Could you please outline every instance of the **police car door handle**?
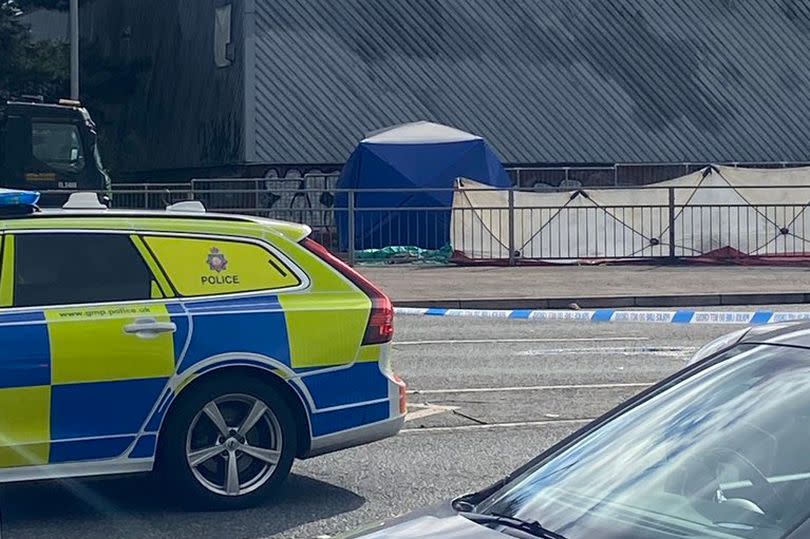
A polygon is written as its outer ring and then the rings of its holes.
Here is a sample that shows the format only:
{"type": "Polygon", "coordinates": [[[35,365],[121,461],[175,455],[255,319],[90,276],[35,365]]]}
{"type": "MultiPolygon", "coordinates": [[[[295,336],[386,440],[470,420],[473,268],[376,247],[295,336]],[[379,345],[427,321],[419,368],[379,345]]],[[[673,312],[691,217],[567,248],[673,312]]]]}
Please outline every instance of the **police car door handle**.
{"type": "Polygon", "coordinates": [[[159,322],[153,318],[139,318],[132,323],[124,326],[124,333],[131,334],[143,338],[154,338],[164,333],[174,333],[177,329],[176,324],[169,322],[159,322]]]}

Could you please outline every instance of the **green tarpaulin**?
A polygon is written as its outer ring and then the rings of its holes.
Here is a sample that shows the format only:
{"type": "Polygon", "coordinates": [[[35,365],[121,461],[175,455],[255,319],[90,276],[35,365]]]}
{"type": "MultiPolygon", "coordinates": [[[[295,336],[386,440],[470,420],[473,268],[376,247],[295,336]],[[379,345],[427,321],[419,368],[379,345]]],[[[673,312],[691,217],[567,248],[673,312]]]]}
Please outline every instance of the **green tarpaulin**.
{"type": "Polygon", "coordinates": [[[423,263],[444,264],[448,263],[453,251],[451,245],[446,245],[445,247],[435,250],[424,249],[412,246],[390,246],[382,248],[362,250],[355,253],[355,257],[357,262],[365,264],[385,264],[408,263],[423,263]]]}

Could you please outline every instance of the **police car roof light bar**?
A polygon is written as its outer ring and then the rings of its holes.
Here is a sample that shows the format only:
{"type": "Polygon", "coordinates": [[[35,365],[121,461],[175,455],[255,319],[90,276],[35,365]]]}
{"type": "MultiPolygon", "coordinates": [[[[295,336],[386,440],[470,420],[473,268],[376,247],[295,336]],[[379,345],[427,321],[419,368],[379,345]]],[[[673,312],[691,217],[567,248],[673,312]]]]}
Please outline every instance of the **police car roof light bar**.
{"type": "Polygon", "coordinates": [[[35,206],[39,200],[40,196],[40,192],[9,189],[0,189],[0,207],[23,206],[35,206]]]}
{"type": "Polygon", "coordinates": [[[0,189],[0,216],[9,216],[26,215],[38,211],[37,203],[40,197],[40,192],[9,189],[0,189]]]}

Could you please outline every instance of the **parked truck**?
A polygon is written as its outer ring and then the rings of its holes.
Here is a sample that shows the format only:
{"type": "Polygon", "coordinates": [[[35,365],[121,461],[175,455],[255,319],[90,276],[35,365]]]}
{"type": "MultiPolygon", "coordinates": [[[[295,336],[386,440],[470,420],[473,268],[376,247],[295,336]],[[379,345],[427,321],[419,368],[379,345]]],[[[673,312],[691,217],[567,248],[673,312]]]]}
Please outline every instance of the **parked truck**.
{"type": "Polygon", "coordinates": [[[57,204],[66,199],[69,193],[77,190],[110,191],[110,179],[103,166],[98,148],[96,127],[87,110],[78,101],[60,100],[56,103],[45,103],[42,98],[28,96],[0,102],[0,187],[37,190],[44,194],[40,202],[44,205],[57,204]]]}

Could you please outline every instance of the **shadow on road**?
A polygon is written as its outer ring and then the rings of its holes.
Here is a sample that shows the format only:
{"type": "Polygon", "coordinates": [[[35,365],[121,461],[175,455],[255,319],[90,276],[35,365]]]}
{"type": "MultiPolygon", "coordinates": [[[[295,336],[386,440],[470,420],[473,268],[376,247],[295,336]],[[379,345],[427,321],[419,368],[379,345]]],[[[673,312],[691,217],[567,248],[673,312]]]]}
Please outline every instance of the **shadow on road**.
{"type": "Polygon", "coordinates": [[[347,490],[305,476],[290,475],[282,492],[257,508],[231,512],[191,512],[180,509],[165,495],[158,480],[149,476],[127,478],[44,482],[3,486],[0,490],[0,513],[2,517],[2,539],[28,539],[60,537],[65,539],[174,538],[211,539],[225,537],[232,539],[254,539],[281,533],[307,523],[355,510],[365,504],[365,499],[347,490]]]}

